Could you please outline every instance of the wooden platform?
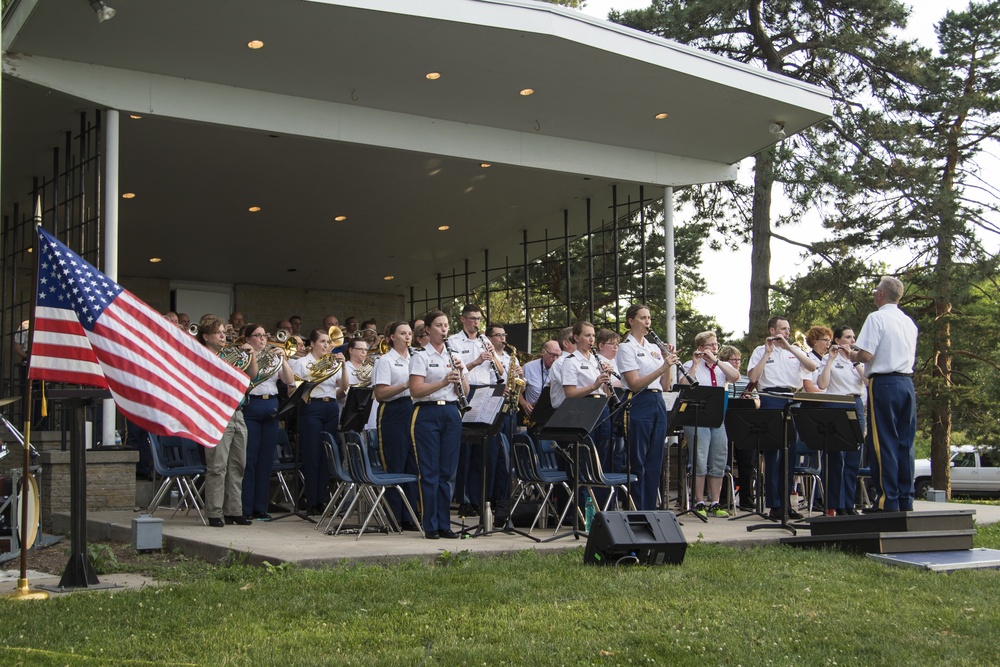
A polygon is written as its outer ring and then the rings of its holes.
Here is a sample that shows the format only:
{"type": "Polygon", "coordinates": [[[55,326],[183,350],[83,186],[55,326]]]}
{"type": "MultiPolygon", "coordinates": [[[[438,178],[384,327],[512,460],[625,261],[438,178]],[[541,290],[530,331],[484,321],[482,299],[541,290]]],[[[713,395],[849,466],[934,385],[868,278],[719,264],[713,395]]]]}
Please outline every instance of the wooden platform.
{"type": "Polygon", "coordinates": [[[781,538],[781,543],[804,548],[834,548],[853,553],[868,553],[885,554],[967,550],[972,548],[975,531],[973,524],[974,510],[942,510],[944,511],[894,512],[832,517],[825,516],[811,518],[799,525],[810,530],[811,535],[781,538]]]}

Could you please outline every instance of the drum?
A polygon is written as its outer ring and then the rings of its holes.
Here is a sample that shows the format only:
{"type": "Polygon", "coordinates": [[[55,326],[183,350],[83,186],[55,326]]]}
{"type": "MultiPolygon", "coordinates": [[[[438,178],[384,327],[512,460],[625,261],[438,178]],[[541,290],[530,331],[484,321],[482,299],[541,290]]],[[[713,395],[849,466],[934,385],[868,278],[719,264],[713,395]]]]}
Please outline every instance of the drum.
{"type": "MultiPolygon", "coordinates": [[[[29,549],[35,544],[38,534],[41,507],[38,486],[35,476],[27,477],[28,487],[28,497],[27,506],[28,514],[27,533],[24,537],[24,543],[29,549]]],[[[20,507],[21,495],[21,485],[20,482],[17,486],[17,501],[11,504],[13,513],[12,522],[17,538],[17,542],[21,543],[21,511],[20,507]]]]}

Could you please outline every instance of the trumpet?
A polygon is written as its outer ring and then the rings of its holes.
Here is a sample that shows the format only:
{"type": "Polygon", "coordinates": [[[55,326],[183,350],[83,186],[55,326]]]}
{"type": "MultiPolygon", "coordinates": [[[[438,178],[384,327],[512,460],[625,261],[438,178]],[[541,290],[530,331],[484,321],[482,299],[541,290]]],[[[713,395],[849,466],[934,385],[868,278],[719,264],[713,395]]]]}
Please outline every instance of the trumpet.
{"type": "MultiPolygon", "coordinates": [[[[698,386],[699,382],[690,376],[680,361],[675,364],[678,370],[678,371],[687,381],[690,386],[698,386]]],[[[655,344],[666,354],[670,354],[671,352],[668,347],[664,344],[654,331],[650,329],[648,333],[652,338],[655,344]]]]}
{"type": "Polygon", "coordinates": [[[197,336],[199,331],[200,324],[193,322],[188,325],[187,332],[193,336],[197,336]]]}
{"type": "Polygon", "coordinates": [[[286,357],[290,359],[298,353],[298,345],[294,339],[288,336],[287,332],[283,329],[279,329],[274,336],[269,336],[266,344],[270,347],[283,349],[286,357]]]}
{"type": "MultiPolygon", "coordinates": [[[[456,386],[456,391],[458,399],[458,406],[461,414],[463,414],[472,409],[465,394],[461,379],[461,377],[456,386]]],[[[455,370],[454,360],[454,356],[447,338],[444,338],[444,345],[450,360],[450,367],[455,370]]]]}

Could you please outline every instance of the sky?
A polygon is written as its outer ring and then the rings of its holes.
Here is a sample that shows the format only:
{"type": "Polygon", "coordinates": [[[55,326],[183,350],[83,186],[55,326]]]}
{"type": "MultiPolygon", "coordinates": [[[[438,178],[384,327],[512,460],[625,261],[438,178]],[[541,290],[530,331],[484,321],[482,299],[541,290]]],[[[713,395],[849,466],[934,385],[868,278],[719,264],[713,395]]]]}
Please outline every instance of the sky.
{"type": "MultiPolygon", "coordinates": [[[[708,292],[695,298],[695,306],[700,312],[715,316],[723,330],[733,332],[735,338],[743,336],[748,328],[749,308],[750,246],[735,252],[704,249],[702,272],[708,284],[708,292]],[[746,277],[743,282],[733,280],[733,275],[746,277]]],[[[937,45],[933,25],[942,18],[947,9],[962,10],[968,6],[968,0],[918,0],[911,4],[913,11],[908,22],[907,35],[930,47],[937,45]]],[[[772,243],[771,280],[794,277],[803,273],[808,264],[801,256],[801,249],[775,239],[772,243]]],[[[611,9],[620,11],[647,7],[651,3],[645,0],[589,0],[582,12],[604,20],[611,9]]],[[[782,229],[781,233],[795,239],[814,239],[823,237],[825,233],[817,219],[782,229]]],[[[781,199],[776,187],[772,221],[780,213],[781,199]]],[[[890,266],[905,263],[906,257],[891,256],[884,259],[890,266]]],[[[993,173],[1000,173],[1000,164],[993,158],[992,164],[983,167],[993,173]]],[[[751,165],[745,160],[740,167],[740,177],[750,174],[751,165]]],[[[675,224],[683,225],[683,212],[675,215],[675,224]]],[[[818,323],[792,323],[801,328],[818,323]]]]}

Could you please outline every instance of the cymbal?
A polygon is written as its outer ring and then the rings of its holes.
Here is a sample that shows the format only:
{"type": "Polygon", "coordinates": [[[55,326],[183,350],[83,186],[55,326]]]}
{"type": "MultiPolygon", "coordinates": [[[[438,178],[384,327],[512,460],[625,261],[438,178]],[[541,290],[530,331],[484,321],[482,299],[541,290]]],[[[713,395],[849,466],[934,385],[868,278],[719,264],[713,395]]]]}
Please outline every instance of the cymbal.
{"type": "Polygon", "coordinates": [[[0,399],[0,407],[20,401],[22,399],[18,396],[0,399]]]}

